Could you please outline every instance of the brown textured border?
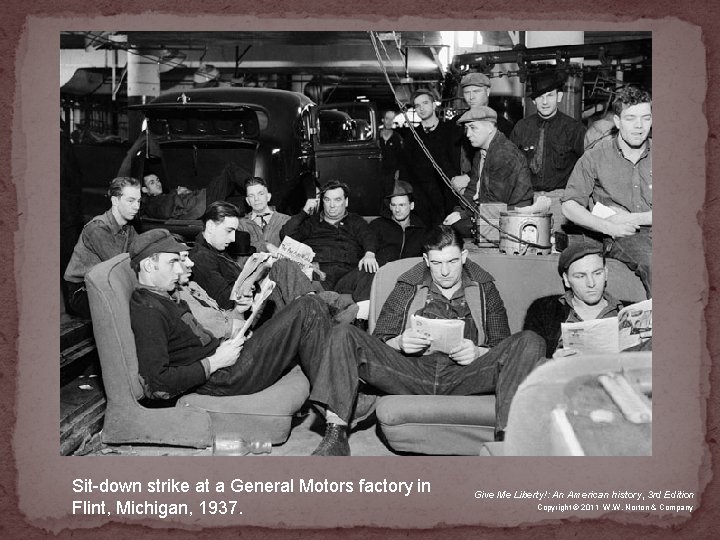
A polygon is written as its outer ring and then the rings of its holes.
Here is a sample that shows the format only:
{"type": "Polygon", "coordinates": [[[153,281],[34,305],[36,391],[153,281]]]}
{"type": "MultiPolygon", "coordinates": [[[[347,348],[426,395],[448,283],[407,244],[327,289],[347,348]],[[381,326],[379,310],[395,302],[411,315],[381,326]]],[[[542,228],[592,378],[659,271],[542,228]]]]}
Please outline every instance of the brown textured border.
{"type": "MultiPolygon", "coordinates": [[[[92,6],[68,0],[59,8],[51,2],[14,2],[5,15],[0,37],[5,45],[0,61],[3,139],[0,145],[3,165],[0,221],[3,225],[2,358],[6,359],[0,378],[3,423],[0,505],[3,537],[43,536],[158,537],[163,523],[154,522],[150,528],[112,523],[99,529],[71,531],[63,527],[93,527],[93,521],[62,521],[50,507],[53,494],[66,507],[71,495],[64,479],[78,476],[123,478],[152,466],[153,477],[274,479],[308,477],[348,480],[363,477],[411,480],[420,475],[433,481],[433,497],[426,499],[262,496],[259,500],[265,525],[282,528],[223,529],[234,536],[286,538],[297,536],[290,528],[300,526],[317,538],[335,538],[339,531],[312,529],[330,524],[366,526],[352,531],[369,538],[405,537],[432,538],[448,534],[460,538],[496,535],[502,531],[468,524],[514,523],[525,512],[515,504],[489,510],[472,499],[463,482],[472,477],[478,488],[509,489],[516,479],[530,487],[552,474],[558,488],[597,489],[584,483],[596,467],[606,471],[609,481],[659,477],[676,482],[667,489],[704,489],[701,508],[688,521],[661,521],[655,518],[641,525],[633,519],[552,522],[541,527],[503,528],[502,534],[532,538],[540,536],[665,536],[672,531],[691,538],[710,537],[717,524],[718,482],[708,480],[710,457],[703,445],[701,423],[707,421],[707,451],[717,455],[717,372],[711,373],[712,388],[707,388],[709,358],[702,347],[717,351],[717,333],[696,330],[703,302],[708,301],[705,317],[707,329],[716,328],[718,314],[714,286],[705,294],[702,263],[706,263],[712,284],[718,269],[712,255],[703,261],[701,252],[712,254],[718,227],[716,214],[717,185],[707,181],[704,212],[697,214],[704,178],[715,178],[717,145],[712,129],[717,123],[717,39],[712,26],[719,12],[713,0],[691,2],[616,2],[562,1],[548,2],[514,1],[512,11],[502,1],[487,1],[469,8],[467,2],[369,2],[347,5],[336,2],[251,2],[157,2],[152,8],[157,13],[197,14],[185,22],[187,28],[200,29],[203,14],[238,15],[276,29],[303,23],[315,28],[360,29],[386,18],[395,22],[382,28],[445,28],[476,29],[493,19],[493,29],[524,29],[518,21],[537,20],[525,28],[565,29],[559,20],[589,21],[577,29],[600,23],[656,30],[654,67],[656,147],[667,151],[656,158],[656,175],[662,187],[656,198],[656,259],[663,262],[656,274],[656,325],[665,329],[655,353],[655,386],[669,391],[655,398],[657,421],[653,459],[586,459],[581,468],[563,459],[499,459],[497,464],[463,458],[356,458],[334,462],[296,458],[247,464],[236,460],[132,458],[60,458],[57,454],[57,232],[57,153],[56,149],[57,33],[51,29],[126,28],[132,23],[159,29],[160,25],[144,16],[139,22],[124,17],[148,11],[146,2],[97,2],[92,6]],[[702,156],[705,128],[696,114],[703,99],[710,129],[704,171],[702,156]],[[24,348],[20,394],[16,395],[18,346],[24,348]],[[17,305],[32,315],[19,338],[17,305]],[[382,522],[401,524],[411,531],[367,528],[382,522]],[[107,23],[85,21],[87,16],[109,16],[107,23]],[[704,245],[696,231],[698,221],[704,228],[704,245]],[[693,367],[702,353],[706,369],[693,367]],[[15,294],[24,282],[26,298],[15,294]],[[498,470],[506,472],[500,484],[495,477],[498,470]],[[15,83],[23,75],[22,95],[15,83]],[[702,399],[710,391],[706,414],[702,399]],[[707,97],[703,78],[708,67],[707,97]],[[27,51],[43,52],[29,59],[27,51]]],[[[180,538],[216,538],[219,531],[181,529],[165,533],[180,538]]],[[[223,19],[225,29],[238,29],[236,20],[223,19]]]]}

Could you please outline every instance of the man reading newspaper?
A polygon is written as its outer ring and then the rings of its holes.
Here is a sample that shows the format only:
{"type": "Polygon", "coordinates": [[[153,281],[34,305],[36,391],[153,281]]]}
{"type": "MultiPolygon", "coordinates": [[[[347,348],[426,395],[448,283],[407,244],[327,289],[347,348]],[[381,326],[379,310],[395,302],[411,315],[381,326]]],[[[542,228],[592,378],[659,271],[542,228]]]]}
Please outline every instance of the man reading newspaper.
{"type": "MultiPolygon", "coordinates": [[[[354,392],[360,380],[388,394],[451,395],[496,394],[496,438],[502,439],[511,401],[519,385],[536,366],[544,360],[545,343],[536,333],[524,332],[510,335],[505,307],[490,274],[469,259],[461,237],[452,227],[439,225],[430,231],[423,248],[423,261],[401,275],[381,310],[373,336],[354,326],[341,324],[333,327],[329,340],[333,345],[325,351],[326,357],[357,366],[357,377],[353,382],[354,392]],[[443,319],[464,321],[463,333],[448,352],[431,351],[432,340],[411,327],[413,314],[429,319],[443,319]]],[[[338,448],[348,443],[337,439],[321,447],[326,454],[332,453],[331,443],[338,448]]]]}
{"type": "Polygon", "coordinates": [[[558,270],[568,291],[563,295],[554,295],[538,299],[529,307],[523,329],[534,331],[546,341],[546,356],[565,356],[582,352],[617,352],[621,350],[651,350],[652,314],[651,300],[625,307],[606,291],[608,273],[601,244],[594,242],[581,241],[570,245],[560,253],[558,270]]]}

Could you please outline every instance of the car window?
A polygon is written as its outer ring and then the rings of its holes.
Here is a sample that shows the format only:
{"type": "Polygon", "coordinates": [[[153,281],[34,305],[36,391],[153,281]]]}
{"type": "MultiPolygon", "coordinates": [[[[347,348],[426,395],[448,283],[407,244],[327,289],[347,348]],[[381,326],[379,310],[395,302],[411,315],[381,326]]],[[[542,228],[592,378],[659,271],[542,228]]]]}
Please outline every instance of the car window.
{"type": "Polygon", "coordinates": [[[350,104],[335,108],[324,108],[318,112],[320,127],[319,136],[321,144],[328,144],[349,142],[368,141],[374,139],[374,123],[371,117],[371,109],[363,105],[356,106],[350,104]]]}

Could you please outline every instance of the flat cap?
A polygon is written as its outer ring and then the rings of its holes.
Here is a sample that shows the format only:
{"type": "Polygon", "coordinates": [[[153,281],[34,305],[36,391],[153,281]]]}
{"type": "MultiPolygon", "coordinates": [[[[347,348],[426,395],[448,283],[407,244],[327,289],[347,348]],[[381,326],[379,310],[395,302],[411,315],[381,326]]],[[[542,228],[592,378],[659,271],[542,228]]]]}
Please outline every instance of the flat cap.
{"type": "Polygon", "coordinates": [[[560,254],[558,262],[558,271],[561,276],[567,272],[572,263],[588,255],[595,254],[602,256],[603,254],[603,246],[598,242],[584,240],[571,244],[563,250],[560,254]]]}
{"type": "Polygon", "coordinates": [[[388,199],[396,196],[411,195],[413,194],[413,188],[411,184],[406,181],[399,180],[395,181],[392,193],[384,198],[388,199]]]}
{"type": "Polygon", "coordinates": [[[144,259],[158,253],[178,253],[189,250],[189,247],[185,244],[177,241],[167,229],[153,229],[137,236],[132,243],[129,250],[130,259],[134,263],[138,263],[144,259]]]}
{"type": "Polygon", "coordinates": [[[467,86],[481,86],[490,87],[491,85],[490,79],[485,74],[481,73],[473,72],[475,73],[469,73],[462,77],[460,85],[461,88],[465,88],[467,86]]]}
{"type": "Polygon", "coordinates": [[[458,126],[469,122],[476,121],[489,121],[495,123],[497,122],[497,112],[488,106],[478,106],[471,108],[462,115],[457,121],[458,126]]]}

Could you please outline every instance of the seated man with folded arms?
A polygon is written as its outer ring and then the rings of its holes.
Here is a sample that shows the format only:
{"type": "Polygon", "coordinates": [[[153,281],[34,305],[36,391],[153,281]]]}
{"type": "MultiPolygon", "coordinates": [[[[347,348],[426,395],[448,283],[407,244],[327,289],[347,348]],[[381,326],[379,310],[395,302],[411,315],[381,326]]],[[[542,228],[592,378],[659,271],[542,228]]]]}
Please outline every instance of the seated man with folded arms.
{"type": "Polygon", "coordinates": [[[111,181],[107,193],[111,203],[111,208],[103,214],[94,217],[85,226],[75,246],[70,260],[64,274],[69,296],[68,306],[72,314],[89,319],[91,315],[84,280],[85,276],[94,266],[115,256],[128,251],[130,245],[137,233],[131,223],[140,209],[141,199],[141,186],[137,179],[130,177],[117,177],[111,181]]]}
{"type": "MultiPolygon", "coordinates": [[[[535,300],[529,308],[525,320],[524,329],[533,331],[542,337],[546,344],[546,356],[568,356],[578,352],[562,347],[561,324],[615,317],[624,306],[606,291],[608,273],[601,245],[595,242],[582,241],[571,245],[562,251],[559,258],[558,269],[567,290],[564,295],[553,295],[535,300]]],[[[651,350],[651,341],[648,341],[635,350],[651,350]]]]}
{"type": "Polygon", "coordinates": [[[249,214],[240,219],[238,230],[245,231],[250,234],[251,243],[258,252],[266,252],[275,253],[280,243],[280,230],[290,218],[290,216],[276,211],[274,207],[269,206],[272,195],[269,191],[266,183],[262,178],[252,177],[245,182],[246,195],[246,201],[251,210],[249,214]]]}
{"type": "MultiPolygon", "coordinates": [[[[326,305],[314,295],[305,295],[295,300],[254,331],[251,337],[221,341],[200,324],[184,301],[171,297],[186,269],[181,263],[181,254],[189,248],[178,242],[165,229],[155,229],[138,236],[130,248],[131,265],[137,273],[139,285],[130,299],[130,316],[136,344],[139,372],[146,397],[155,400],[170,400],[188,392],[219,396],[243,395],[259,392],[276,382],[290,367],[299,362],[310,381],[312,389],[310,399],[326,408],[326,438],[344,430],[352,415],[353,404],[351,384],[353,367],[343,360],[325,356],[331,323],[326,305]]],[[[248,310],[252,303],[253,292],[245,290],[238,302],[238,311],[248,310]]]]}
{"type": "Polygon", "coordinates": [[[349,187],[340,181],[333,180],[323,185],[320,192],[322,208],[316,213],[316,199],[309,200],[301,212],[292,217],[281,229],[280,238],[288,236],[311,247],[315,253],[314,262],[319,263],[319,267],[326,277],[322,284],[325,289],[350,294],[356,302],[369,299],[372,280],[379,266],[375,254],[377,247],[377,240],[366,221],[359,215],[347,212],[349,201],[349,187]]]}
{"type": "MultiPolygon", "coordinates": [[[[341,324],[333,327],[329,337],[332,347],[325,350],[326,360],[350,361],[357,369],[353,385],[353,395],[357,390],[359,380],[388,394],[436,395],[467,395],[496,393],[496,439],[503,439],[511,401],[519,385],[536,366],[544,361],[545,343],[536,333],[525,331],[510,335],[506,311],[492,276],[475,263],[467,260],[468,253],[458,232],[447,226],[437,226],[430,231],[424,246],[423,261],[401,275],[382,308],[372,336],[354,326],[341,324]],[[465,321],[463,339],[446,354],[438,351],[428,352],[432,340],[410,326],[413,314],[433,319],[451,319],[465,321]]],[[[347,440],[328,441],[327,447],[341,447],[347,440]]]]}
{"type": "Polygon", "coordinates": [[[562,213],[571,221],[587,230],[589,236],[595,236],[604,243],[607,256],[623,262],[642,279],[648,299],[652,296],[652,140],[652,106],[650,93],[636,87],[628,86],[618,91],[613,104],[615,125],[618,129],[618,135],[601,141],[583,154],[577,162],[569,179],[562,200],[562,213]]]}

